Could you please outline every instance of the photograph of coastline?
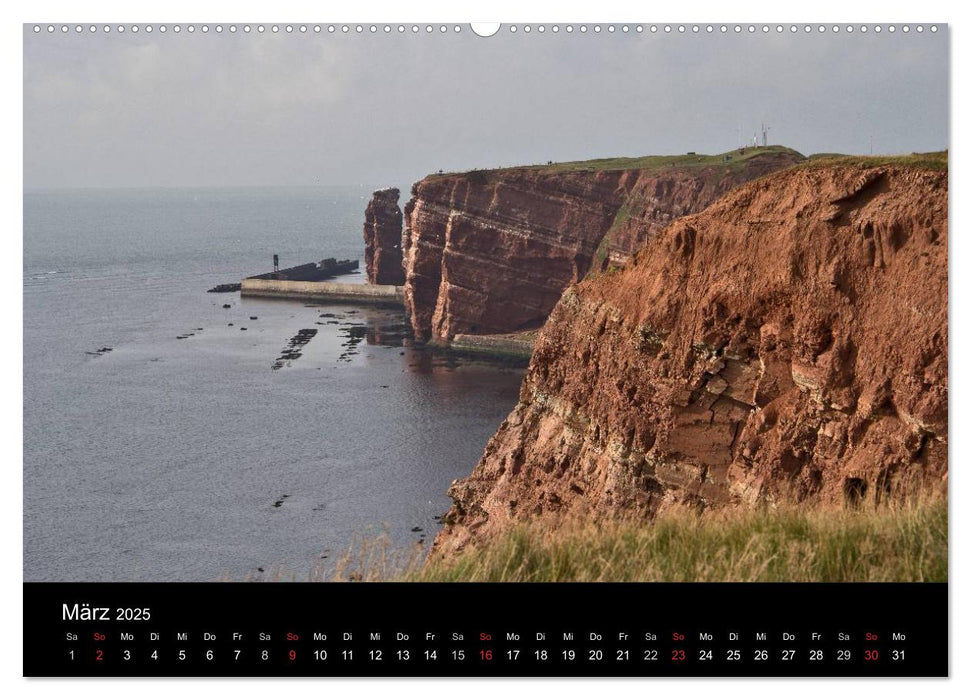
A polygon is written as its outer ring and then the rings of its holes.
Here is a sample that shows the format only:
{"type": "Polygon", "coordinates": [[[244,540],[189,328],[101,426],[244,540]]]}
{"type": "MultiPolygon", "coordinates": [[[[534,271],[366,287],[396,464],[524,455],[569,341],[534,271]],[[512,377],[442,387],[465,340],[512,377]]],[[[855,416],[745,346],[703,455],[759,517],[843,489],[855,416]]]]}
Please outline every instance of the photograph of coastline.
{"type": "Polygon", "coordinates": [[[590,25],[476,36],[469,28],[379,25],[374,33],[311,25],[262,33],[227,24],[203,31],[51,32],[24,26],[24,581],[946,581],[948,568],[948,28],[872,35],[761,30],[703,36],[655,34],[638,25],[610,33],[590,25]]]}

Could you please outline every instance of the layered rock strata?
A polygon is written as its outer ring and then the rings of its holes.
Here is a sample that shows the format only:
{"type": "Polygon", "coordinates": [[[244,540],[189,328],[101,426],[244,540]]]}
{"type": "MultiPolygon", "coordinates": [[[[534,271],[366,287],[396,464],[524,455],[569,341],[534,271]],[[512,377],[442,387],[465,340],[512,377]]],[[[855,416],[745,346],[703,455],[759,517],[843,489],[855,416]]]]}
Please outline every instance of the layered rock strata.
{"type": "Polygon", "coordinates": [[[404,272],[402,266],[402,213],[398,203],[400,192],[396,187],[375,191],[365,211],[364,235],[365,245],[365,263],[368,282],[372,284],[401,286],[404,282],[404,272]]]}
{"type": "Polygon", "coordinates": [[[698,215],[684,217],[653,235],[624,270],[586,280],[565,292],[538,338],[517,406],[495,434],[470,476],[454,483],[449,492],[454,502],[435,549],[446,553],[486,539],[511,524],[553,513],[647,517],[672,504],[720,505],[819,499],[826,502],[881,501],[912,488],[940,485],[947,472],[948,329],[947,324],[947,173],[903,167],[816,166],[790,169],[734,189],[698,215]]]}
{"type": "Polygon", "coordinates": [[[804,159],[790,149],[770,148],[760,152],[724,157],[666,161],[662,158],[583,163],[568,167],[531,167],[430,176],[415,184],[405,210],[404,255],[406,307],[417,338],[448,343],[457,334],[502,334],[537,328],[544,322],[566,288],[584,278],[590,270],[623,263],[650,238],[680,216],[699,211],[730,188],[804,159]]]}

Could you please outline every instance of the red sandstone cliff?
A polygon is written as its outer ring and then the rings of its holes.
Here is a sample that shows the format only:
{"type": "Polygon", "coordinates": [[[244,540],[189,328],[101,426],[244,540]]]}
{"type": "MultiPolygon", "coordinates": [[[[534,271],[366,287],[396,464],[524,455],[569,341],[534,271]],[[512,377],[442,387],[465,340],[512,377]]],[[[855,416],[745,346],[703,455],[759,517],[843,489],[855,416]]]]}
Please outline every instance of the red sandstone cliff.
{"type": "Polygon", "coordinates": [[[584,278],[593,265],[600,267],[611,261],[622,264],[638,248],[677,217],[700,210],[733,187],[804,159],[789,149],[771,148],[716,157],[623,159],[545,167],[531,167],[430,176],[415,184],[405,210],[404,258],[406,306],[417,337],[448,342],[457,334],[495,334],[537,328],[544,322],[566,288],[584,278]]]}
{"type": "Polygon", "coordinates": [[[404,273],[402,265],[402,212],[398,205],[399,191],[396,187],[375,191],[365,211],[364,235],[365,245],[365,263],[368,282],[372,284],[393,285],[402,285],[404,281],[404,273]]]}
{"type": "Polygon", "coordinates": [[[652,238],[626,269],[585,281],[567,291],[540,334],[517,405],[492,439],[470,477],[455,482],[449,492],[454,501],[435,549],[444,553],[487,538],[513,521],[530,519],[546,513],[641,514],[646,517],[671,503],[710,505],[818,497],[827,500],[884,499],[914,483],[939,484],[947,472],[947,174],[907,167],[816,166],[791,169],[737,188],[697,215],[683,218],[652,238]]]}

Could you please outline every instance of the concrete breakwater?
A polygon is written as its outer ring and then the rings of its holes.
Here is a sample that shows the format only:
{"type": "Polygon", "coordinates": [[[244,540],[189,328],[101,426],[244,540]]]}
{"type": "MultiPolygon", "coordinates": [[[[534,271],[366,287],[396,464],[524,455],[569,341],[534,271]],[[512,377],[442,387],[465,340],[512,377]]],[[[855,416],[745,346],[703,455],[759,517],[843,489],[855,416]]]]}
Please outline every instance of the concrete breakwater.
{"type": "Polygon", "coordinates": [[[457,352],[488,355],[515,360],[528,361],[532,354],[537,335],[536,331],[524,333],[485,335],[457,334],[446,347],[457,352]]]}
{"type": "Polygon", "coordinates": [[[403,307],[403,287],[391,285],[353,284],[332,282],[247,278],[241,282],[241,296],[278,298],[333,302],[338,303],[357,303],[381,306],[403,307]]]}

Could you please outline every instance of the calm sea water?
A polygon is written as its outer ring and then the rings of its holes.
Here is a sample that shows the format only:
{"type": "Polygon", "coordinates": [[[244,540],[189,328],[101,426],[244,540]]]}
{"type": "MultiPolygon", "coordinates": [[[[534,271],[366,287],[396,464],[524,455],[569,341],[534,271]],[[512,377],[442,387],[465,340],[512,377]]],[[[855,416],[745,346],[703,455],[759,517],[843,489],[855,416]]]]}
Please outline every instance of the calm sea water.
{"type": "Polygon", "coordinates": [[[24,580],[112,580],[197,581],[308,574],[315,566],[336,561],[355,536],[387,531],[398,545],[435,537],[436,520],[450,505],[445,491],[452,480],[470,472],[490,436],[515,403],[522,371],[475,362],[455,362],[411,346],[401,312],[348,306],[316,307],[299,302],[242,300],[238,294],[206,294],[208,287],[267,270],[274,252],[285,266],[329,257],[362,258],[361,223],[369,189],[344,190],[139,191],[27,193],[24,204],[24,580]],[[298,359],[272,367],[302,329],[317,330],[298,359]]]}

